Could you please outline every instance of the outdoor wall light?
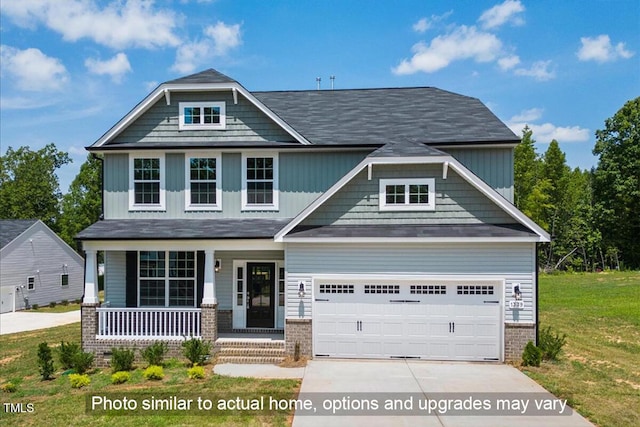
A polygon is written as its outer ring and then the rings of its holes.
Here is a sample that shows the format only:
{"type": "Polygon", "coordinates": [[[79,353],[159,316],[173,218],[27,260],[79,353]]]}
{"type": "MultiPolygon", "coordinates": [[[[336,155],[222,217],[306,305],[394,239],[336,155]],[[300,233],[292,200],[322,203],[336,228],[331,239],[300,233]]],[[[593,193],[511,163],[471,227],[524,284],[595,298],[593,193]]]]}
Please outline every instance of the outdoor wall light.
{"type": "Polygon", "coordinates": [[[221,269],[222,264],[220,259],[216,259],[215,264],[214,270],[216,273],[220,271],[221,269]]]}
{"type": "Polygon", "coordinates": [[[518,283],[517,283],[513,285],[513,294],[512,294],[515,298],[516,300],[520,300],[521,298],[520,284],[518,283]]]}
{"type": "Polygon", "coordinates": [[[299,290],[298,294],[300,298],[303,298],[305,295],[305,287],[304,282],[301,281],[299,284],[299,290]]]}

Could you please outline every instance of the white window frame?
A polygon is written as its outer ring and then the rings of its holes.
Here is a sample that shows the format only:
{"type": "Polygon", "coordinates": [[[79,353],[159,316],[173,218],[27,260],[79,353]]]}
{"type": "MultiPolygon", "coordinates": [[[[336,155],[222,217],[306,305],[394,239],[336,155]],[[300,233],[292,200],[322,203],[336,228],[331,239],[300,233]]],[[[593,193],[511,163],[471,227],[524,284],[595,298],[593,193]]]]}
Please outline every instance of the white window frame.
{"type": "Polygon", "coordinates": [[[144,153],[129,153],[129,211],[166,211],[166,177],[165,154],[163,153],[142,152],[144,153]],[[135,204],[135,191],[134,168],[135,159],[152,159],[154,158],[159,159],[160,171],[160,180],[159,184],[160,190],[159,204],[135,204]]]}
{"type": "Polygon", "coordinates": [[[27,279],[27,290],[30,291],[34,291],[35,289],[35,276],[28,276],[27,279]]]}
{"type": "Polygon", "coordinates": [[[431,211],[435,210],[435,178],[401,178],[399,179],[379,179],[379,211],[431,211]],[[425,204],[411,204],[409,198],[410,193],[409,188],[412,185],[428,185],[428,198],[429,202],[425,204]],[[398,186],[400,185],[404,186],[405,201],[404,204],[387,204],[386,199],[386,186],[390,185],[398,186]]]}
{"type": "MultiPolygon", "coordinates": [[[[212,153],[202,152],[185,153],[185,211],[222,211],[222,163],[221,156],[219,152],[212,153]],[[212,158],[216,160],[216,204],[191,204],[191,187],[190,164],[190,160],[196,158],[212,158]]],[[[210,181],[201,181],[205,183],[210,181]]]]}
{"type": "Polygon", "coordinates": [[[60,286],[64,288],[67,288],[69,285],[69,274],[67,273],[62,273],[60,276],[60,286]],[[66,286],[63,282],[63,279],[66,275],[67,279],[67,283],[66,286]]]}
{"type": "Polygon", "coordinates": [[[226,127],[226,102],[179,102],[179,130],[224,130],[226,127]],[[184,108],[200,108],[200,117],[204,117],[203,110],[206,107],[220,108],[220,123],[215,123],[207,124],[203,123],[197,124],[189,124],[185,123],[184,108]]]}
{"type": "Polygon", "coordinates": [[[270,152],[251,152],[242,154],[242,165],[241,169],[242,177],[241,197],[242,207],[242,211],[279,211],[279,158],[278,153],[270,152]],[[270,204],[249,204],[247,190],[248,186],[247,173],[247,158],[273,158],[273,202],[270,204]]]}
{"type": "Polygon", "coordinates": [[[140,251],[137,252],[137,307],[150,308],[197,308],[198,286],[198,256],[196,250],[151,250],[143,252],[164,252],[165,256],[165,277],[147,278],[140,277],[140,266],[141,262],[140,251]],[[193,279],[194,285],[194,296],[193,305],[189,306],[173,306],[169,305],[170,299],[170,280],[179,280],[181,279],[193,279]],[[194,278],[185,278],[171,277],[169,272],[170,252],[190,252],[194,253],[194,278]],[[141,306],[141,280],[147,280],[145,279],[153,280],[164,281],[165,299],[164,305],[160,306],[155,306],[149,305],[141,306]]]}

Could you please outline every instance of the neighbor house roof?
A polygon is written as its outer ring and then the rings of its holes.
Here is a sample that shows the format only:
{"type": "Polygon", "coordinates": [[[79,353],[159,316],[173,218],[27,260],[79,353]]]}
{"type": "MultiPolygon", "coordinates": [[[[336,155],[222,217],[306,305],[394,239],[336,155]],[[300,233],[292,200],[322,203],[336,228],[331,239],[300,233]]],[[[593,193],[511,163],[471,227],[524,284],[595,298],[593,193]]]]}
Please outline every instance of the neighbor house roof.
{"type": "Polygon", "coordinates": [[[94,240],[168,240],[191,239],[260,239],[273,238],[277,232],[292,219],[191,219],[187,220],[181,219],[137,219],[105,220],[97,222],[77,234],[76,239],[85,241],[94,240]]]}
{"type": "Polygon", "coordinates": [[[26,220],[0,220],[0,249],[4,247],[14,240],[37,222],[37,220],[33,219],[26,220]]]}

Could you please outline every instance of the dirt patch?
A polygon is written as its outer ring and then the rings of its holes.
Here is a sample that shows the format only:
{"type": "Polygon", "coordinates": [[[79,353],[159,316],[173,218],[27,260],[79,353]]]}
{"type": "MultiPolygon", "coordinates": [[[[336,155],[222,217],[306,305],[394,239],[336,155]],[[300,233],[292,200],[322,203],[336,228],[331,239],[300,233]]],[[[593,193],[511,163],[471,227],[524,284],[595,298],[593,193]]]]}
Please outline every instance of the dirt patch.
{"type": "Polygon", "coordinates": [[[19,358],[23,355],[21,354],[15,354],[17,355],[8,356],[4,358],[0,359],[0,366],[2,366],[6,365],[19,358]]]}
{"type": "Polygon", "coordinates": [[[566,356],[569,360],[573,361],[577,361],[583,363],[587,363],[587,359],[583,356],[576,355],[569,353],[567,353],[566,356]]]}
{"type": "Polygon", "coordinates": [[[287,368],[306,367],[308,360],[306,357],[302,357],[297,361],[295,361],[293,357],[289,356],[278,365],[278,366],[282,367],[287,368]]]}
{"type": "Polygon", "coordinates": [[[616,383],[621,384],[623,383],[628,385],[632,387],[632,388],[636,390],[640,390],[640,384],[636,384],[628,380],[619,379],[615,379],[616,383]]]}

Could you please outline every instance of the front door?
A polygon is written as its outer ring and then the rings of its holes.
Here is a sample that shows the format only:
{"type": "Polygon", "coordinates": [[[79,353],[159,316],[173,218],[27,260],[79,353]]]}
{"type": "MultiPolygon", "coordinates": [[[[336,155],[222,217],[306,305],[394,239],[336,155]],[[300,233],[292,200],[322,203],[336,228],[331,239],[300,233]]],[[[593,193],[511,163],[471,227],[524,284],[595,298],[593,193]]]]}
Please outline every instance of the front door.
{"type": "Polygon", "coordinates": [[[274,328],[275,278],[275,263],[247,263],[247,276],[248,280],[247,287],[247,312],[246,323],[247,327],[270,328],[274,328]]]}

